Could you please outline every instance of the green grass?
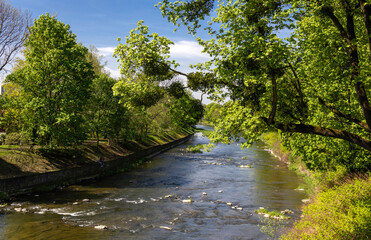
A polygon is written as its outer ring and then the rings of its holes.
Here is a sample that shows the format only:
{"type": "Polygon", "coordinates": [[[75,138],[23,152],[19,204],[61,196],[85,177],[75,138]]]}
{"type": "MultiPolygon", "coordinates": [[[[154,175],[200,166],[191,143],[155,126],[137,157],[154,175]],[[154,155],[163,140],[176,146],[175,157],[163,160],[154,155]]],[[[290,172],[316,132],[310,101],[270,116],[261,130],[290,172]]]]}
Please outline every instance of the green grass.
{"type": "Polygon", "coordinates": [[[290,233],[282,237],[282,239],[319,239],[323,240],[338,239],[371,239],[371,178],[364,180],[358,179],[319,193],[311,204],[303,208],[303,217],[295,226],[290,233]]]}
{"type": "Polygon", "coordinates": [[[5,149],[5,150],[8,149],[18,149],[22,147],[19,145],[0,145],[0,150],[5,149]]]}
{"type": "Polygon", "coordinates": [[[177,131],[160,132],[162,134],[154,135],[149,135],[144,139],[136,141],[135,140],[122,142],[111,141],[109,146],[107,139],[100,139],[99,145],[92,139],[86,140],[83,144],[76,146],[59,146],[52,149],[47,147],[24,145],[0,145],[0,177],[2,178],[19,176],[34,173],[42,173],[50,171],[55,171],[70,167],[83,166],[92,162],[96,162],[100,155],[108,159],[112,159],[126,155],[132,152],[136,152],[149,147],[166,143],[186,136],[193,129],[184,129],[177,131]]]}

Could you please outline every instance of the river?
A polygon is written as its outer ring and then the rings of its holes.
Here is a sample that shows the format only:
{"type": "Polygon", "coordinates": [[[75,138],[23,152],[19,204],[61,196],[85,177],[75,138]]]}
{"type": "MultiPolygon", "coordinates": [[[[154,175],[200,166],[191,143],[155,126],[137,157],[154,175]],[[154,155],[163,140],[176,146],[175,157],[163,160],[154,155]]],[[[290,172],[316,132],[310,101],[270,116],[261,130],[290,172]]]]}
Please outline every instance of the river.
{"type": "Polygon", "coordinates": [[[237,142],[229,145],[219,144],[209,152],[199,153],[186,153],[186,147],[190,145],[205,144],[210,141],[200,133],[196,133],[191,140],[153,158],[135,170],[45,193],[27,195],[18,197],[6,208],[16,210],[0,215],[0,236],[8,240],[33,239],[163,239],[261,239],[276,238],[296,219],[300,218],[299,208],[302,199],[306,197],[305,193],[296,189],[303,185],[303,180],[267,151],[264,144],[255,144],[248,149],[241,149],[237,142]],[[269,220],[253,212],[261,207],[281,211],[287,209],[292,210],[291,219],[282,221],[269,220]],[[251,168],[241,168],[237,166],[251,164],[251,168]],[[192,198],[193,203],[182,202],[192,198]],[[96,229],[105,227],[108,229],[96,229]]]}

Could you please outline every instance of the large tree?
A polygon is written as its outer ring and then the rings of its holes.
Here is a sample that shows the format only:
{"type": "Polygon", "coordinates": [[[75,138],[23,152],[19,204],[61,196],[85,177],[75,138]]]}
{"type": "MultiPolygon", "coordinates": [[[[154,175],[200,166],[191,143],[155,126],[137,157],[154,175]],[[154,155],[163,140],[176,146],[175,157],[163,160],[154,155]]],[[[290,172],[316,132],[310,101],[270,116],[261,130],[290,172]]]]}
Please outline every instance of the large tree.
{"type": "MultiPolygon", "coordinates": [[[[362,156],[366,159],[371,151],[371,109],[369,101],[371,86],[370,64],[371,54],[371,2],[363,0],[333,0],[329,1],[283,0],[248,1],[244,0],[230,0],[220,2],[216,8],[216,16],[211,17],[205,30],[210,34],[212,40],[205,40],[198,38],[199,42],[213,58],[209,63],[198,66],[200,70],[210,70],[216,78],[210,81],[213,87],[226,87],[231,100],[225,107],[215,140],[228,141],[232,136],[242,133],[249,143],[253,142],[264,132],[274,129],[296,136],[308,135],[306,144],[333,145],[339,153],[345,149],[350,149],[349,159],[354,159],[360,149],[364,150],[362,156]],[[288,32],[286,39],[280,37],[284,31],[288,32]],[[326,137],[321,139],[314,136],[326,137]]],[[[179,26],[183,24],[187,26],[189,31],[195,35],[202,30],[202,22],[214,7],[214,0],[171,1],[165,0],[158,5],[168,20],[179,26]]],[[[327,147],[318,150],[328,154],[332,151],[327,147]]],[[[303,136],[298,141],[303,141],[303,136]]]]}
{"type": "Polygon", "coordinates": [[[114,139],[119,137],[121,130],[125,128],[127,124],[128,120],[128,112],[124,105],[119,103],[120,98],[113,95],[113,87],[116,82],[116,80],[103,73],[102,73],[93,80],[91,97],[86,107],[86,124],[91,132],[94,134],[97,140],[97,144],[99,144],[100,137],[104,137],[110,139],[108,140],[114,139]]]}
{"type": "Polygon", "coordinates": [[[196,124],[203,114],[203,107],[200,101],[192,98],[185,90],[185,86],[181,82],[176,80],[175,76],[180,75],[189,76],[176,70],[178,64],[173,60],[169,60],[170,56],[170,45],[173,44],[170,40],[156,33],[151,33],[148,27],[143,24],[143,21],[139,21],[136,29],[131,30],[130,34],[126,38],[124,43],[120,43],[115,51],[115,56],[119,59],[122,77],[114,86],[114,93],[122,98],[123,103],[127,108],[132,109],[136,108],[142,115],[143,120],[147,119],[147,123],[143,124],[146,126],[156,118],[157,114],[152,115],[147,110],[155,105],[164,98],[168,98],[169,114],[171,118],[173,125],[182,128],[186,128],[196,124]]]}
{"type": "Polygon", "coordinates": [[[7,77],[8,81],[16,83],[21,87],[23,104],[22,113],[23,130],[27,133],[34,142],[41,144],[55,145],[76,143],[85,138],[85,132],[82,128],[82,114],[83,108],[90,95],[90,86],[94,77],[94,73],[91,65],[86,58],[88,49],[76,42],[76,37],[70,30],[69,26],[57,20],[56,17],[45,14],[34,21],[34,25],[30,29],[30,34],[25,43],[24,55],[25,59],[24,66],[7,77]]]}
{"type": "Polygon", "coordinates": [[[22,47],[28,33],[28,27],[31,21],[30,14],[27,12],[22,12],[22,11],[12,7],[8,2],[4,0],[0,0],[0,71],[4,70],[5,67],[12,61],[14,57],[19,51],[22,47]]]}

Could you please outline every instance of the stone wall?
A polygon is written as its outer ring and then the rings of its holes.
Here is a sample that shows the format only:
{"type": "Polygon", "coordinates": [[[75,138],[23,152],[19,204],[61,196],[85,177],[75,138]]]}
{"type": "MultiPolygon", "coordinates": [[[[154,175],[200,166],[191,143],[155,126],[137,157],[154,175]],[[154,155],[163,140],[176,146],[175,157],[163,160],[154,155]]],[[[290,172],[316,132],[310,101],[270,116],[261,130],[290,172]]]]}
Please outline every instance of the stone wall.
{"type": "Polygon", "coordinates": [[[33,174],[19,177],[4,179],[0,179],[0,191],[10,196],[34,191],[38,189],[55,187],[61,185],[76,183],[87,179],[111,175],[123,169],[131,167],[134,164],[145,158],[150,158],[173,147],[189,140],[192,135],[190,135],[184,138],[176,140],[172,142],[145,149],[117,159],[105,162],[102,168],[99,163],[86,164],[85,166],[72,168],[57,171],[38,174],[33,174]]]}

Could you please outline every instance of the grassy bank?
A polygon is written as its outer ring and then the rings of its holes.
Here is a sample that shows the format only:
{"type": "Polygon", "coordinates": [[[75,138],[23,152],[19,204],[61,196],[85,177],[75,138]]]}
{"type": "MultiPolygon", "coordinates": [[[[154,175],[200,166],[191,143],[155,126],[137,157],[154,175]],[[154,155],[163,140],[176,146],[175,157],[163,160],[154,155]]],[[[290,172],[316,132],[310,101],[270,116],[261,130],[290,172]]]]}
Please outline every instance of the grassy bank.
{"type": "Polygon", "coordinates": [[[69,168],[83,166],[92,162],[97,162],[99,157],[103,157],[104,161],[109,161],[149,147],[166,143],[183,137],[193,132],[184,130],[179,132],[170,132],[159,135],[150,135],[139,141],[129,141],[122,143],[109,142],[106,140],[101,140],[98,145],[95,140],[85,141],[82,145],[70,147],[60,147],[53,149],[42,148],[37,146],[19,145],[0,145],[0,178],[9,178],[21,176],[33,173],[43,173],[51,171],[56,171],[69,168]]]}
{"type": "Polygon", "coordinates": [[[283,239],[324,239],[328,240],[339,239],[371,239],[371,178],[359,179],[349,180],[341,185],[331,188],[323,190],[313,197],[313,202],[303,208],[303,216],[301,220],[295,224],[295,226],[283,239]]]}
{"type": "Polygon", "coordinates": [[[303,207],[303,214],[301,219],[281,239],[371,239],[371,179],[369,174],[365,174],[349,173],[345,168],[339,167],[335,170],[319,172],[308,170],[300,156],[296,156],[285,148],[281,143],[280,134],[273,132],[262,136],[262,140],[267,143],[272,152],[288,164],[290,169],[297,171],[297,173],[303,176],[308,185],[307,191],[311,196],[311,202],[303,207]]]}

